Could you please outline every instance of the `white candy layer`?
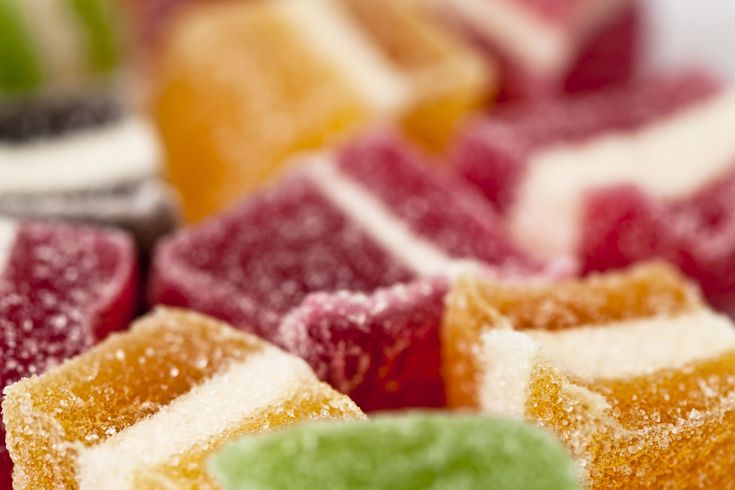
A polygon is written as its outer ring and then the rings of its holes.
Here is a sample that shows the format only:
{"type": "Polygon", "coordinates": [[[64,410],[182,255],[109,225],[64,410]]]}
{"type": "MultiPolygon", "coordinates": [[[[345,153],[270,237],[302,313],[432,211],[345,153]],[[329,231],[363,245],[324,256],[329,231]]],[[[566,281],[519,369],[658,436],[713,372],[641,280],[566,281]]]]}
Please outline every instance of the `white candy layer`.
{"type": "Polygon", "coordinates": [[[9,220],[0,218],[0,275],[1,277],[5,269],[14,245],[17,234],[17,226],[16,222],[9,220]]]}
{"type": "Polygon", "coordinates": [[[359,183],[340,172],[332,156],[327,154],[311,156],[312,161],[305,167],[307,174],[323,195],[355,222],[361,226],[370,236],[386,250],[418,274],[426,276],[440,275],[454,277],[462,274],[480,270],[482,266],[475,261],[456,259],[449,256],[428,241],[417,235],[401,220],[397,217],[377,198],[359,183]]]}
{"type": "Polygon", "coordinates": [[[80,449],[78,461],[78,481],[80,490],[125,490],[134,488],[130,479],[134,473],[165,462],[196,444],[205,442],[231,428],[236,427],[246,419],[293,394],[305,383],[315,383],[316,379],[303,361],[273,348],[267,348],[261,352],[252,355],[243,362],[235,364],[175,400],[158,412],[117,434],[98,445],[80,449]]]}
{"type": "Polygon", "coordinates": [[[479,403],[482,408],[486,412],[518,419],[523,419],[525,415],[525,408],[527,397],[527,389],[532,370],[538,361],[540,350],[539,345],[526,335],[515,331],[503,329],[486,331],[482,337],[480,351],[485,362],[482,368],[484,372],[480,381],[479,403]]]}
{"type": "Polygon", "coordinates": [[[710,357],[735,348],[735,329],[730,319],[705,309],[672,317],[658,317],[617,323],[609,325],[581,327],[557,332],[529,331],[524,332],[538,343],[549,358],[566,373],[582,379],[616,379],[648,374],[664,368],[675,368],[694,361],[710,357]]]}
{"type": "Polygon", "coordinates": [[[152,176],[157,172],[160,155],[158,140],[148,123],[136,117],[129,117],[117,123],[98,127],[57,138],[46,138],[27,145],[0,144],[0,193],[30,193],[57,192],[96,189],[152,176]]]}
{"type": "Polygon", "coordinates": [[[409,87],[408,83],[363,31],[360,26],[351,19],[348,12],[334,0],[278,0],[275,5],[286,19],[290,19],[294,32],[298,32],[311,47],[318,50],[338,68],[343,75],[349,77],[353,86],[376,112],[390,115],[400,110],[407,101],[409,94],[409,87]]]}
{"type": "Polygon", "coordinates": [[[509,56],[512,60],[541,75],[554,75],[567,68],[574,54],[574,42],[572,33],[566,32],[564,28],[546,21],[523,7],[522,3],[514,0],[432,0],[440,6],[449,9],[467,23],[479,34],[509,56]]]}
{"type": "Polygon", "coordinates": [[[735,165],[735,139],[732,134],[735,123],[735,90],[731,90],[683,111],[659,123],[651,125],[637,132],[609,134],[585,143],[551,148],[536,155],[529,162],[527,175],[519,190],[518,197],[510,216],[511,227],[517,239],[546,258],[574,253],[577,245],[584,193],[597,187],[631,182],[656,197],[669,198],[685,195],[696,190],[724,173],[735,165]]]}

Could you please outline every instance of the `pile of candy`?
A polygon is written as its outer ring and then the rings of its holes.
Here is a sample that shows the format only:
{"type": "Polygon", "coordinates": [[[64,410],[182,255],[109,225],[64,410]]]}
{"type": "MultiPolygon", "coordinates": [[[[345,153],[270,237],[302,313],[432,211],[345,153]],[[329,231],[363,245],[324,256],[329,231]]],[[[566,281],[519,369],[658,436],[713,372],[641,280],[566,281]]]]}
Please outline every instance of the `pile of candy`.
{"type": "Polygon", "coordinates": [[[735,90],[704,69],[643,74],[639,69],[647,31],[643,0],[189,0],[0,0],[0,387],[4,388],[0,432],[0,489],[496,489],[731,488],[735,465],[735,324],[735,206],[735,90]]]}

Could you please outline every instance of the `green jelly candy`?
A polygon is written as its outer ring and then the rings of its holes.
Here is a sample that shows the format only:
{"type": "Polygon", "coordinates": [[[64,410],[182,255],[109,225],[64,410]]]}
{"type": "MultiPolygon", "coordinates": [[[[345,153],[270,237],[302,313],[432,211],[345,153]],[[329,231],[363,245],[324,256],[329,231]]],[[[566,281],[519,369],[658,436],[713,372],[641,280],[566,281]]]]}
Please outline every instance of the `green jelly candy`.
{"type": "Polygon", "coordinates": [[[121,55],[121,47],[119,41],[119,31],[121,27],[116,19],[115,2],[108,0],[70,0],[73,8],[80,21],[87,40],[89,58],[94,71],[103,72],[111,71],[119,63],[121,55]]]}
{"type": "Polygon", "coordinates": [[[324,489],[337,490],[390,489],[515,490],[556,490],[579,489],[574,465],[561,445],[546,433],[518,422],[466,415],[418,414],[382,416],[367,422],[309,423],[281,431],[245,438],[221,451],[210,462],[210,468],[225,490],[302,490],[324,489]]]}
{"type": "Polygon", "coordinates": [[[37,54],[31,37],[14,2],[7,0],[0,0],[0,95],[13,95],[26,93],[37,87],[42,81],[42,72],[37,54]]]}

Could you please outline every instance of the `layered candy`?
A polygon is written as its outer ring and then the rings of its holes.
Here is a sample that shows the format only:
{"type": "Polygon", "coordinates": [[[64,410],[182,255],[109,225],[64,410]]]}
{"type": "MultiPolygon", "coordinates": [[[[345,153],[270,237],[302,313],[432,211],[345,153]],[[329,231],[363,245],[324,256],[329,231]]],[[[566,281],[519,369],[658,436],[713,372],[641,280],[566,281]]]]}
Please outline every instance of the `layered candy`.
{"type": "Polygon", "coordinates": [[[233,439],[314,419],[360,419],[365,417],[351,401],[318,381],[304,362],[261,341],[208,318],[186,311],[160,310],[138,321],[129,332],[113,336],[87,353],[69,361],[39,377],[27,378],[7,388],[3,405],[8,447],[15,463],[14,489],[66,488],[73,489],[125,488],[146,489],[175,488],[219,488],[203,467],[208,456],[233,439]]]}
{"type": "Polygon", "coordinates": [[[256,195],[232,211],[198,227],[179,232],[161,244],[154,260],[151,293],[152,302],[192,308],[215,316],[272,340],[282,316],[303,301],[309,293],[337,291],[369,292],[422,277],[451,276],[466,270],[491,270],[508,278],[549,272],[546,265],[530,259],[510,241],[491,207],[459,180],[426,164],[424,156],[390,134],[377,134],[354,143],[339,152],[316,155],[301,163],[299,170],[268,191],[256,195]]]}
{"type": "Polygon", "coordinates": [[[641,22],[636,2],[629,0],[609,0],[591,1],[563,0],[551,2],[516,0],[431,0],[427,3],[446,21],[476,43],[493,61],[499,63],[502,80],[500,99],[506,101],[544,98],[563,91],[571,92],[592,90],[629,80],[633,74],[640,50],[641,22]]]}
{"type": "Polygon", "coordinates": [[[223,490],[291,490],[325,488],[336,490],[479,488],[499,490],[531,489],[538,490],[566,490],[579,489],[574,468],[566,452],[557,441],[545,433],[517,422],[474,416],[417,414],[382,416],[367,422],[345,423],[312,423],[270,434],[243,439],[215,456],[211,464],[212,470],[222,483],[223,490]]]}
{"type": "Polygon", "coordinates": [[[658,256],[673,262],[700,283],[708,298],[721,308],[731,308],[732,273],[735,236],[729,206],[735,168],[735,140],[730,136],[735,122],[735,92],[702,73],[683,73],[650,79],[630,87],[573,99],[517,107],[497,114],[495,119],[478,121],[461,138],[455,155],[460,172],[478,187],[505,215],[516,240],[542,257],[569,255],[578,257],[585,271],[603,270],[658,256]]]}
{"type": "Polygon", "coordinates": [[[400,119],[417,139],[432,148],[441,147],[457,119],[484,101],[490,81],[482,60],[443,30],[412,0],[391,1],[345,0],[281,0],[272,2],[237,2],[203,5],[190,9],[175,22],[164,46],[153,106],[166,146],[170,177],[183,196],[186,217],[193,222],[221,209],[277,175],[285,160],[297,151],[331,144],[342,135],[379,120],[400,119]]]}
{"type": "Polygon", "coordinates": [[[447,289],[445,281],[436,279],[424,279],[408,284],[400,284],[368,293],[342,291],[331,293],[315,293],[308,295],[301,305],[286,315],[278,328],[276,343],[307,361],[322,380],[349,396],[365,411],[392,410],[409,407],[445,407],[444,390],[440,370],[440,350],[439,335],[447,289]]]}
{"type": "Polygon", "coordinates": [[[159,146],[152,129],[139,117],[128,113],[121,98],[116,95],[118,76],[125,59],[117,3],[112,0],[7,0],[0,8],[0,51],[3,61],[0,71],[0,215],[22,218],[49,218],[120,226],[132,232],[143,248],[149,248],[157,237],[171,230],[176,220],[176,209],[169,190],[158,180],[159,146]]]}
{"type": "MultiPolygon", "coordinates": [[[[24,377],[41,373],[66,359],[88,349],[111,332],[127,325],[134,312],[137,295],[136,260],[133,242],[123,233],[76,227],[25,222],[14,222],[0,219],[0,388],[24,377]]],[[[5,448],[5,428],[0,426],[0,488],[10,488],[11,462],[5,448]]]]}
{"type": "Polygon", "coordinates": [[[449,345],[448,383],[454,386],[450,399],[460,406],[478,406],[482,411],[531,421],[554,432],[570,449],[590,488],[728,488],[735,463],[730,447],[735,441],[731,428],[735,419],[735,335],[732,321],[704,307],[691,287],[674,273],[653,265],[624,273],[597,277],[581,282],[524,289],[489,283],[469,278],[457,286],[450,301],[445,340],[449,345]]]}

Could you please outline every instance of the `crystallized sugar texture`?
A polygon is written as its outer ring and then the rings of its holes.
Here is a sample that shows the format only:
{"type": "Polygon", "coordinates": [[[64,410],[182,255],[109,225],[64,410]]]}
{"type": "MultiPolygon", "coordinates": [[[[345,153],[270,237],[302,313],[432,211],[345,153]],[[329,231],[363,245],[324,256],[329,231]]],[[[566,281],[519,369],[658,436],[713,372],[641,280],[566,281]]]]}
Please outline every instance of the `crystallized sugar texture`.
{"type": "Polygon", "coordinates": [[[9,449],[15,463],[14,484],[17,489],[107,489],[217,488],[204,470],[203,463],[207,456],[233,438],[293,424],[303,420],[331,418],[362,418],[362,413],[351,401],[319,382],[304,362],[260,341],[208,318],[184,311],[160,310],[135,324],[129,332],[113,336],[92,350],[39,377],[27,378],[7,388],[3,406],[9,449]]]}
{"type": "Polygon", "coordinates": [[[178,18],[164,47],[155,103],[155,112],[168,153],[169,175],[182,196],[187,219],[200,220],[278,175],[287,159],[300,150],[321,147],[369,122],[390,117],[403,120],[410,133],[430,147],[442,146],[458,118],[483,103],[489,79],[482,62],[469,49],[449,36],[412,0],[398,2],[383,0],[283,0],[275,2],[242,2],[199,5],[178,18]]]}
{"type": "Polygon", "coordinates": [[[381,410],[411,407],[444,407],[444,391],[440,373],[439,329],[444,309],[445,282],[438,280],[423,280],[407,285],[398,285],[369,294],[344,292],[312,294],[297,308],[285,317],[279,328],[277,343],[306,360],[320,378],[351,398],[364,410],[381,410]]]}
{"type": "Polygon", "coordinates": [[[590,489],[633,488],[729,488],[735,461],[729,448],[735,441],[731,428],[735,419],[735,329],[729,319],[705,308],[687,284],[664,269],[648,268],[612,276],[603,276],[556,290],[526,290],[468,279],[455,290],[447,319],[445,339],[453,356],[448,369],[451,400],[460,406],[477,406],[484,412],[528,420],[553,431],[570,449],[590,489]],[[471,335],[459,336],[461,321],[467,321],[471,335]],[[586,311],[602,312],[589,316],[586,311]]]}
{"type": "Polygon", "coordinates": [[[225,320],[234,325],[272,339],[282,315],[300,304],[309,293],[339,291],[367,292],[426,276],[452,276],[462,271],[489,268],[502,275],[523,276],[545,272],[545,265],[529,258],[510,241],[496,212],[466,185],[426,165],[424,157],[393,135],[377,134],[351,145],[338,155],[316,155],[297,172],[272,189],[249,199],[236,209],[197,228],[183,231],[161,244],[154,262],[152,296],[154,302],[194,308],[225,320]]]}
{"type": "Polygon", "coordinates": [[[707,298],[720,309],[733,311],[733,273],[735,250],[735,226],[729,210],[735,186],[735,140],[730,136],[735,122],[735,92],[703,73],[681,73],[653,78],[622,89],[566,100],[517,106],[471,126],[461,138],[456,155],[459,171],[504,212],[514,238],[541,257],[576,256],[586,271],[606,270],[657,257],[667,259],[699,282],[707,298]]]}
{"type": "Polygon", "coordinates": [[[369,422],[341,423],[312,423],[266,435],[246,438],[218,453],[209,465],[227,490],[292,490],[326,488],[337,490],[399,489],[405,490],[474,489],[484,488],[498,490],[532,489],[565,490],[579,489],[573,466],[566,453],[557,442],[544,433],[516,422],[474,416],[412,414],[377,418],[369,422]]]}
{"type": "MultiPolygon", "coordinates": [[[[137,295],[136,274],[137,269],[133,244],[127,236],[118,232],[95,230],[79,227],[0,220],[0,389],[26,376],[42,373],[65,359],[83,352],[111,332],[123,328],[133,315],[137,295]]],[[[0,430],[0,488],[10,488],[11,463],[5,448],[5,430],[3,426],[0,430]]]]}

